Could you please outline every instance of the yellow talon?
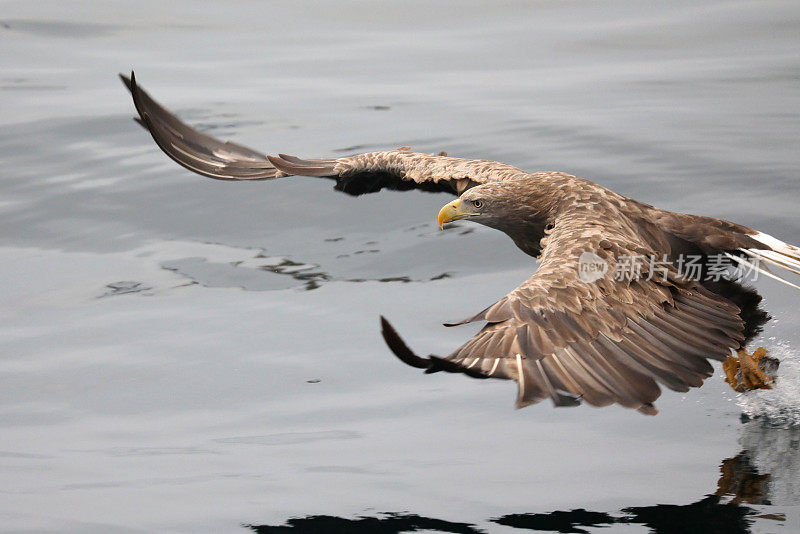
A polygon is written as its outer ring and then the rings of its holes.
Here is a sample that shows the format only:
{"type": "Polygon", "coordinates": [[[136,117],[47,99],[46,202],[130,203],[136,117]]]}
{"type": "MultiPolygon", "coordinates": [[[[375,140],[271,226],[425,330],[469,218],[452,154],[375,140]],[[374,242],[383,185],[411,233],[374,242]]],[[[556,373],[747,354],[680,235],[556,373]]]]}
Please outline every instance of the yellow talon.
{"type": "Polygon", "coordinates": [[[750,354],[744,349],[738,350],[736,356],[730,355],[723,364],[723,369],[726,375],[725,381],[729,383],[735,391],[740,392],[756,389],[771,389],[775,379],[775,373],[777,369],[777,360],[768,356],[765,347],[760,347],[750,354]]]}

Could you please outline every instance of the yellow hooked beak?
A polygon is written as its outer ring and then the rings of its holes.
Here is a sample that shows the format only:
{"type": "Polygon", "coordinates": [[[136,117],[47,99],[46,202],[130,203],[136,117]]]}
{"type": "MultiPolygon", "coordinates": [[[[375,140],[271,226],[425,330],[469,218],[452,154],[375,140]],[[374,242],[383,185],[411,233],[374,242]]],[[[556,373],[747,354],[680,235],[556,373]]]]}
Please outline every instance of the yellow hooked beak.
{"type": "Polygon", "coordinates": [[[440,211],[438,215],[438,224],[441,229],[443,229],[443,224],[466,218],[472,215],[476,215],[476,213],[469,212],[461,210],[461,203],[459,199],[457,199],[445,205],[440,211]]]}

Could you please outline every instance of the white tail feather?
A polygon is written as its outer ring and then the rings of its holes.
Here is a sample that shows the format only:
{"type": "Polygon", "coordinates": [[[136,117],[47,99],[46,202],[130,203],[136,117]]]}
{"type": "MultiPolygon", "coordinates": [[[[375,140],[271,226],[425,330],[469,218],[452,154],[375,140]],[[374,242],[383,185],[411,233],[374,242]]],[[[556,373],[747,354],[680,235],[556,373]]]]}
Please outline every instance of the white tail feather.
{"type": "Polygon", "coordinates": [[[725,252],[726,256],[740,264],[752,269],[766,276],[774,279],[780,282],[800,290],[800,286],[796,285],[781,277],[774,274],[766,269],[766,267],[762,267],[755,263],[751,263],[735,255],[725,252]]]}
{"type": "MultiPolygon", "coordinates": [[[[738,249],[752,259],[785,269],[800,276],[800,248],[782,241],[766,233],[758,232],[750,237],[763,244],[765,248],[746,248],[738,249]]],[[[759,266],[728,254],[728,256],[734,258],[737,262],[746,264],[759,272],[793,287],[800,289],[800,287],[769,271],[766,265],[759,266]]]]}
{"type": "Polygon", "coordinates": [[[786,257],[773,251],[753,249],[740,249],[750,257],[757,259],[788,270],[796,274],[800,275],[800,262],[786,257]]]}
{"type": "Polygon", "coordinates": [[[786,269],[796,274],[800,275],[800,249],[796,246],[789,244],[762,232],[759,232],[752,236],[754,239],[764,244],[769,249],[742,249],[745,253],[752,257],[757,257],[772,264],[786,269]]]}
{"type": "Polygon", "coordinates": [[[757,241],[764,244],[772,250],[796,259],[800,259],[800,248],[796,246],[786,243],[768,234],[760,232],[759,232],[750,236],[757,241]]]}

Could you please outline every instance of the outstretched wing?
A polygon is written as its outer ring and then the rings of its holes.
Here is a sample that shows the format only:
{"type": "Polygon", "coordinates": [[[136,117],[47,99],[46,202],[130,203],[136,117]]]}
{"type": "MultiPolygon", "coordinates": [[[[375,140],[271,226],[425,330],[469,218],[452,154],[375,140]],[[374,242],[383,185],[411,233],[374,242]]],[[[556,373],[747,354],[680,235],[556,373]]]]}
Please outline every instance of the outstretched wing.
{"type": "Polygon", "coordinates": [[[475,185],[518,175],[524,172],[513,166],[486,160],[474,160],[450,157],[443,154],[427,154],[412,152],[407,146],[396,150],[368,153],[333,159],[302,159],[289,155],[268,156],[244,146],[230,142],[223,142],[189,127],[153,99],[137,84],[135,76],[132,72],[130,77],[119,75],[130,92],[140,118],[136,120],[150,132],[157,145],[172,159],[189,170],[211,178],[225,180],[265,180],[292,175],[327,177],[337,179],[336,189],[354,195],[375,192],[384,188],[400,190],[419,189],[430,191],[444,191],[458,194],[475,185]]]}
{"type": "Polygon", "coordinates": [[[172,159],[189,170],[208,177],[224,180],[264,180],[284,176],[264,155],[247,147],[230,142],[223,142],[200,132],[188,126],[150,97],[148,93],[137,85],[135,75],[132,71],[130,78],[120,73],[121,79],[131,93],[135,106],[140,118],[136,121],[148,130],[159,147],[172,159]]]}
{"type": "Polygon", "coordinates": [[[464,372],[472,376],[512,379],[518,382],[518,408],[550,397],[557,406],[577,405],[582,400],[597,407],[616,403],[649,414],[657,413],[652,403],[660,396],[659,383],[679,392],[701,385],[703,380],[714,372],[707,358],[722,360],[743,341],[744,324],[735,305],[703,288],[700,283],[682,278],[672,265],[664,261],[669,245],[653,245],[651,229],[634,224],[611,206],[576,205],[558,217],[552,231],[546,237],[540,267],[532,277],[494,305],[460,324],[484,319],[487,323],[478,334],[445,358],[415,356],[384,318],[383,336],[394,353],[409,365],[434,371],[464,372]],[[636,259],[641,267],[640,277],[635,271],[636,259]],[[650,277],[651,258],[656,268],[650,277]]]}

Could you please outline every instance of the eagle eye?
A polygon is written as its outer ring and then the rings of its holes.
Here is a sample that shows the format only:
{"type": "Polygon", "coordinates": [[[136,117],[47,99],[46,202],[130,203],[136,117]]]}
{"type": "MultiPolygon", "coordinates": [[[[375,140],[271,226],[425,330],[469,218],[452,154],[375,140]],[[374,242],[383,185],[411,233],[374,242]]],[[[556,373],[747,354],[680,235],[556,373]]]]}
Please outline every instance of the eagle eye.
{"type": "Polygon", "coordinates": [[[472,202],[475,208],[479,209],[483,207],[483,201],[481,200],[474,200],[472,202]]]}

